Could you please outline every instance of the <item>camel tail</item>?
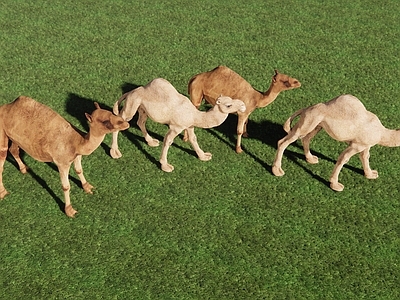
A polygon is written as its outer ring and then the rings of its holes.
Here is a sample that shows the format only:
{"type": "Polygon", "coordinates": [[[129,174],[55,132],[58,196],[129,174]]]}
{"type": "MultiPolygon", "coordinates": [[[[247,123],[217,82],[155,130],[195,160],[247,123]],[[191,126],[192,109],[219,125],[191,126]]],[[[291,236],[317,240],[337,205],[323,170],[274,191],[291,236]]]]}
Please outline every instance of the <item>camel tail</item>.
{"type": "Polygon", "coordinates": [[[113,112],[115,115],[119,115],[119,107],[122,101],[125,100],[129,92],[128,92],[124,94],[119,98],[120,99],[116,101],[113,107],[113,112]]]}
{"type": "Polygon", "coordinates": [[[299,115],[305,110],[303,109],[301,109],[297,111],[289,117],[286,121],[283,126],[284,130],[288,133],[290,131],[291,127],[291,123],[295,117],[296,118],[299,115]]]}

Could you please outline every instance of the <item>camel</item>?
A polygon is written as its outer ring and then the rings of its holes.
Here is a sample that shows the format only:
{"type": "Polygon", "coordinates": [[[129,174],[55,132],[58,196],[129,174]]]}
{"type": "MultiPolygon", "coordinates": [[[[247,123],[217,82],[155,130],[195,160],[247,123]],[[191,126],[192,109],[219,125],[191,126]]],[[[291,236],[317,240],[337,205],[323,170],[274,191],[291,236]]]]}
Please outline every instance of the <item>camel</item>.
{"type": "Polygon", "coordinates": [[[8,193],[3,184],[2,176],[7,153],[9,140],[11,140],[10,152],[14,158],[23,174],[27,173],[28,167],[21,161],[18,149],[22,149],[33,158],[42,162],[54,162],[59,171],[65,200],[65,212],[68,217],[74,217],[77,212],[71,205],[69,192],[70,188],[68,176],[72,162],[85,192],[92,194],[93,186],[87,182],[83,174],[81,162],[82,155],[89,155],[100,145],[106,134],[116,130],[126,130],[130,124],[109,111],[100,109],[99,105],[94,102],[96,109],[91,115],[85,114],[90,126],[89,132],[85,135],[50,108],[26,96],[20,96],[12,102],[0,107],[0,198],[3,199],[8,193]]]}
{"type": "MultiPolygon", "coordinates": [[[[188,91],[192,102],[198,109],[203,99],[210,104],[214,106],[219,95],[223,95],[242,100],[246,106],[246,111],[242,112],[238,112],[236,152],[240,153],[243,151],[241,147],[241,137],[248,137],[247,126],[249,115],[257,108],[265,107],[271,103],[276,99],[280,92],[300,87],[301,83],[296,79],[280,73],[276,69],[269,88],[265,93],[256,90],[243,78],[238,74],[226,66],[218,66],[213,70],[195,75],[190,80],[188,84],[188,91]]],[[[188,139],[185,131],[184,141],[188,139]]]]}
{"type": "MultiPolygon", "coordinates": [[[[189,139],[199,159],[203,161],[207,161],[211,159],[211,153],[206,153],[199,147],[196,136],[194,132],[194,127],[207,128],[218,126],[225,121],[229,113],[240,112],[245,111],[245,104],[240,100],[232,100],[230,97],[222,96],[217,99],[215,107],[206,112],[201,112],[192,104],[188,98],[178,92],[167,80],[160,78],[156,78],[150,82],[145,86],[139,87],[131,91],[124,94],[114,105],[113,112],[127,121],[131,120],[138,110],[139,116],[137,124],[141,130],[148,145],[154,147],[159,145],[159,141],[148,134],[145,124],[148,116],[154,121],[159,123],[168,125],[169,129],[164,138],[160,161],[162,170],[166,172],[172,172],[175,168],[167,162],[167,156],[168,150],[174,139],[179,133],[186,129],[188,132],[189,139]],[[120,102],[127,99],[121,111],[119,111],[120,102]]],[[[110,153],[111,157],[118,158],[122,156],[117,143],[118,132],[114,132],[112,142],[110,153]]]]}
{"type": "Polygon", "coordinates": [[[300,138],[303,144],[304,152],[307,162],[313,164],[318,163],[318,157],[311,154],[309,145],[312,138],[323,128],[333,139],[346,142],[348,146],[339,156],[330,178],[330,187],[336,191],[342,191],[345,186],[338,181],[339,174],[342,168],[349,160],[354,155],[359,153],[363,168],[365,177],[369,179],[375,179],[379,176],[377,170],[371,170],[369,162],[370,152],[370,148],[377,144],[389,147],[395,147],[400,146],[400,130],[391,130],[384,127],[377,116],[366,109],[359,99],[351,95],[341,95],[325,103],[319,103],[297,111],[284,123],[284,130],[288,133],[285,137],[278,141],[278,147],[275,159],[273,163],[272,170],[273,174],[277,176],[283,176],[284,172],[281,167],[281,162],[284,151],[288,145],[300,138]],[[300,119],[292,129],[290,129],[292,120],[300,115],[300,119]]]}

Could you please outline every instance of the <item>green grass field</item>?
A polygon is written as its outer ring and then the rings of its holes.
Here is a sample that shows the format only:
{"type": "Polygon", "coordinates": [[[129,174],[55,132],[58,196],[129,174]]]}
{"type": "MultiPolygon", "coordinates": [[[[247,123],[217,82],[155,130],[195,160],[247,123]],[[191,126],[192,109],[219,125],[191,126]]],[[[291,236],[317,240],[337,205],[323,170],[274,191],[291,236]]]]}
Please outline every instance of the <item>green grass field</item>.
{"type": "MultiPolygon", "coordinates": [[[[72,168],[70,175],[72,205],[80,212],[75,219],[69,219],[62,211],[63,194],[56,166],[35,161],[26,154],[23,159],[31,169],[31,174],[21,175],[11,157],[6,161],[3,175],[4,183],[10,194],[0,202],[0,299],[400,299],[400,208],[399,201],[400,149],[376,146],[371,149],[371,166],[380,172],[377,181],[364,178],[359,156],[352,157],[339,176],[346,189],[340,194],[329,189],[329,177],[338,156],[346,146],[321,132],[311,144],[313,152],[321,158],[318,165],[306,164],[300,142],[293,143],[285,152],[283,165],[286,175],[280,178],[273,176],[271,170],[278,140],[285,135],[281,125],[296,110],[347,93],[355,95],[389,128],[399,128],[400,28],[400,6],[397,0],[318,1],[314,0],[166,1],[50,1],[4,0],[0,5],[0,104],[8,103],[20,95],[27,95],[51,107],[79,129],[88,130],[84,113],[93,111],[95,101],[109,110],[122,93],[158,77],[166,79],[187,96],[187,82],[191,76],[223,64],[236,71],[259,90],[267,90],[275,68],[302,81],[302,88],[281,93],[275,102],[251,114],[248,126],[250,137],[242,141],[243,154],[235,154],[236,116],[232,114],[222,126],[211,129],[195,129],[200,146],[214,155],[209,163],[198,160],[190,145],[177,137],[169,152],[169,162],[175,166],[175,172],[165,174],[158,164],[161,148],[148,148],[134,120],[130,129],[118,136],[123,158],[114,161],[109,155],[110,134],[94,153],[82,160],[86,179],[97,188],[93,196],[84,193],[72,168]]],[[[161,140],[168,128],[148,120],[148,130],[161,140]]]]}

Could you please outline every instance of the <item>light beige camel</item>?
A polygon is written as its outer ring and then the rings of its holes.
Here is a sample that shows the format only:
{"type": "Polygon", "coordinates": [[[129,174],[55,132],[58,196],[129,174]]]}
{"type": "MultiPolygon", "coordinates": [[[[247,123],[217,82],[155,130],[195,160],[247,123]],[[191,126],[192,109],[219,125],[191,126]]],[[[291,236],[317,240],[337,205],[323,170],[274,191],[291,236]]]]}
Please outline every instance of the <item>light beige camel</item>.
{"type": "Polygon", "coordinates": [[[384,127],[376,115],[366,110],[366,109],[359,99],[351,95],[342,95],[325,103],[320,103],[300,110],[294,113],[284,124],[284,130],[289,133],[278,142],[278,147],[275,159],[272,168],[273,174],[277,176],[283,176],[284,172],[281,167],[281,162],[284,151],[288,145],[300,138],[302,142],[306,159],[308,162],[314,164],[318,162],[318,158],[311,154],[309,145],[312,138],[323,128],[333,139],[346,142],[348,146],[340,155],[334,167],[333,172],[330,178],[330,187],[336,191],[341,191],[345,188],[338,180],[339,174],[342,168],[354,154],[360,153],[360,158],[363,166],[365,177],[369,179],[376,179],[378,176],[378,172],[371,169],[369,164],[370,148],[377,144],[390,147],[395,147],[400,146],[400,130],[391,130],[384,127]],[[300,115],[300,119],[291,130],[290,125],[293,119],[300,115]]]}
{"type": "Polygon", "coordinates": [[[0,198],[3,199],[8,193],[3,184],[2,176],[7,153],[9,139],[11,141],[10,152],[19,166],[20,172],[27,173],[27,167],[19,157],[19,147],[36,160],[44,162],[54,162],[59,170],[65,201],[65,214],[72,218],[76,213],[71,204],[69,195],[70,187],[68,176],[70,167],[72,163],[86,193],[92,193],[93,186],[88,183],[84,177],[81,162],[82,155],[89,155],[100,145],[106,134],[116,130],[126,130],[130,124],[106,110],[100,109],[99,105],[95,103],[96,110],[91,115],[85,114],[90,124],[90,131],[86,135],[74,127],[58,114],[46,106],[28,97],[20,96],[11,103],[0,106],[0,198]]]}
{"type": "MultiPolygon", "coordinates": [[[[199,147],[196,136],[194,132],[194,127],[208,128],[219,126],[227,117],[229,113],[240,112],[245,111],[245,106],[243,102],[239,100],[233,100],[229,97],[219,97],[216,102],[216,106],[206,112],[202,112],[196,109],[187,97],[181,94],[166,80],[161,78],[158,78],[153,80],[145,86],[137,88],[123,95],[114,105],[113,112],[129,122],[138,110],[139,116],[137,123],[143,134],[148,145],[153,147],[159,145],[159,141],[153,138],[148,134],[145,124],[148,116],[155,122],[169,125],[169,129],[164,138],[162,151],[160,161],[162,170],[166,172],[172,172],[174,167],[168,163],[167,158],[168,149],[177,135],[187,128],[189,139],[197,155],[200,160],[206,161],[211,159],[211,153],[206,153],[199,147]],[[120,112],[119,107],[121,102],[126,99],[126,103],[120,112]]],[[[118,158],[122,155],[118,148],[117,138],[119,133],[114,131],[110,153],[113,158],[118,158]]]]}
{"type": "MultiPolygon", "coordinates": [[[[296,79],[280,73],[276,70],[271,82],[269,89],[263,93],[256,90],[244,79],[238,74],[226,66],[218,66],[213,70],[195,75],[190,80],[188,86],[188,90],[192,102],[198,109],[203,99],[211,105],[215,105],[217,98],[221,95],[225,95],[233,98],[242,100],[246,106],[246,110],[238,113],[236,152],[242,153],[241,142],[242,136],[247,138],[247,126],[249,115],[257,108],[261,108],[266,106],[273,102],[282,91],[297,88],[301,86],[300,82],[296,79]]],[[[187,140],[186,131],[184,140],[187,140]]]]}

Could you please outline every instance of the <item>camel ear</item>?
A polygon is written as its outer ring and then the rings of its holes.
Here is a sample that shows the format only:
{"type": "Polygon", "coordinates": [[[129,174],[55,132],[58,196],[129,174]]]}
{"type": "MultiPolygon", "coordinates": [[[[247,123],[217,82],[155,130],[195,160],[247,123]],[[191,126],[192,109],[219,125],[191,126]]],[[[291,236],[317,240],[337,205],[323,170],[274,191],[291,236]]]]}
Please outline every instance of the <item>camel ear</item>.
{"type": "Polygon", "coordinates": [[[277,69],[275,69],[274,72],[275,72],[273,77],[273,81],[276,82],[276,77],[279,73],[277,69]]]}
{"type": "Polygon", "coordinates": [[[100,107],[98,103],[96,102],[94,102],[94,106],[95,104],[96,109],[100,109],[100,107]]]}
{"type": "Polygon", "coordinates": [[[87,119],[91,124],[92,121],[92,116],[90,114],[86,113],[85,114],[85,115],[87,119]]]}
{"type": "Polygon", "coordinates": [[[218,105],[222,102],[218,99],[222,97],[222,94],[219,94],[221,95],[217,98],[216,103],[218,105]]]}

